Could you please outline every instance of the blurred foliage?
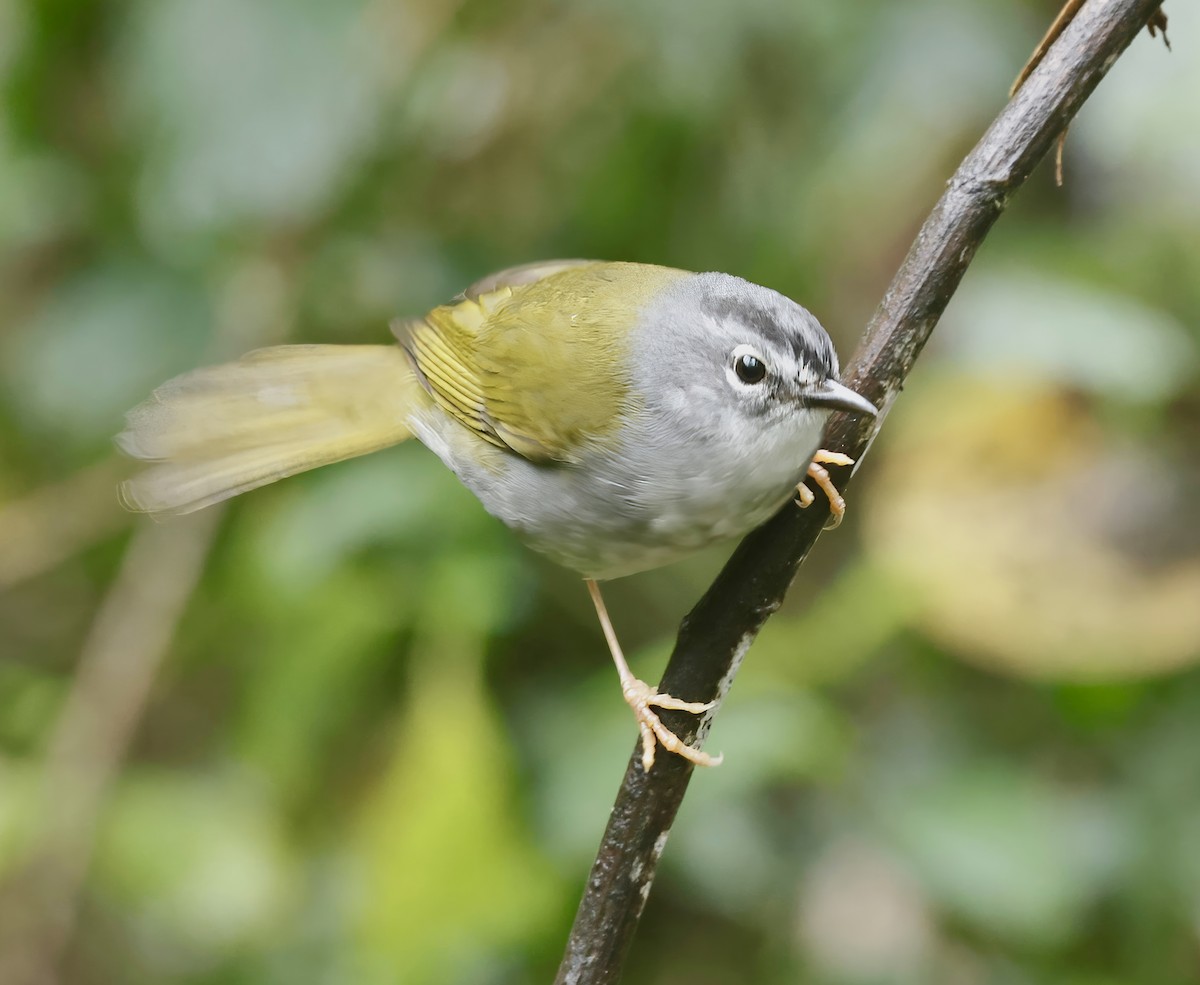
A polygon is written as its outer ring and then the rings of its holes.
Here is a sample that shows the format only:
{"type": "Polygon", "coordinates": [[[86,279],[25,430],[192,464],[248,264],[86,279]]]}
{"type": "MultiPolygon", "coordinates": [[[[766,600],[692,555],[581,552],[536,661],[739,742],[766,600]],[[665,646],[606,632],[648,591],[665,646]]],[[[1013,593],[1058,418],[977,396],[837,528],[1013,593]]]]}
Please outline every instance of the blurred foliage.
{"type": "MultiPolygon", "coordinates": [[[[1058,2],[717,0],[0,0],[0,979],[7,983],[510,983],[550,979],[634,734],[583,588],[517,545],[424,449],[408,446],[263,489],[202,524],[157,527],[119,513],[111,441],[124,411],[170,374],[271,341],[380,341],[390,316],[422,310],[492,269],[552,255],[621,258],[735,272],[799,298],[821,317],[846,355],[950,169],[990,119],[1058,2]]],[[[1197,7],[1168,3],[1174,55],[1143,34],[1089,103],[1067,140],[1064,189],[1043,169],[1012,204],[978,258],[852,491],[850,520],[822,543],[746,664],[710,740],[728,762],[695,778],[631,959],[628,982],[1169,984],[1196,980],[1200,943],[1200,460],[1200,111],[1197,7]]],[[[654,678],[680,619],[724,557],[715,550],[693,562],[612,585],[608,602],[639,672],[654,678]]]]}

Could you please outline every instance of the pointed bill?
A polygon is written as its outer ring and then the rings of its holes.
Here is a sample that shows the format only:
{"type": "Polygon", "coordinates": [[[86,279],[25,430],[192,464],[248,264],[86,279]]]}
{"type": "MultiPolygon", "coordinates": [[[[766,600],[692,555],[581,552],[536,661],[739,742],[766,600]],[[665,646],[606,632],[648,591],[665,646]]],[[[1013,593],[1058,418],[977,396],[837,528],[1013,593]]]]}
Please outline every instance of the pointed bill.
{"type": "Polygon", "coordinates": [[[834,380],[827,380],[818,385],[807,389],[803,393],[803,401],[807,406],[825,407],[830,409],[876,416],[878,412],[872,403],[846,386],[834,380]]]}

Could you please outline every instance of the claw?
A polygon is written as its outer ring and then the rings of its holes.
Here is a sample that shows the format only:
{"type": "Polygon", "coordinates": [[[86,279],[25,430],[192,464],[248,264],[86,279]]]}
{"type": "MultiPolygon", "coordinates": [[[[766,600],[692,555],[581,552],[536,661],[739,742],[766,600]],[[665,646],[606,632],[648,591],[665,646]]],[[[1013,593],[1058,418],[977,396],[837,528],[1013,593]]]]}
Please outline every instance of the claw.
{"type": "Polygon", "coordinates": [[[648,773],[654,765],[658,745],[699,766],[717,766],[723,761],[723,755],[713,756],[687,744],[664,725],[651,707],[682,711],[698,715],[713,708],[716,702],[687,702],[668,694],[660,694],[657,689],[634,676],[630,670],[618,642],[597,584],[593,579],[586,579],[587,584],[620,678],[624,698],[634,712],[641,738],[643,771],[648,773]]]}
{"type": "MultiPolygon", "coordinates": [[[[814,455],[806,474],[811,478],[828,499],[830,506],[831,519],[827,525],[828,529],[836,528],[841,523],[846,511],[846,504],[823,465],[828,464],[843,466],[853,465],[855,461],[845,454],[819,449],[814,455]]],[[[807,508],[814,500],[814,493],[803,483],[797,487],[797,505],[801,508],[807,508]]]]}
{"type": "Polygon", "coordinates": [[[655,763],[656,745],[660,744],[666,749],[700,766],[717,766],[724,760],[722,755],[713,756],[685,743],[673,732],[666,728],[651,706],[700,714],[711,709],[716,702],[687,702],[666,694],[659,694],[656,688],[631,675],[622,681],[622,689],[625,700],[633,710],[638,723],[642,739],[642,761],[644,771],[648,773],[655,763]]]}

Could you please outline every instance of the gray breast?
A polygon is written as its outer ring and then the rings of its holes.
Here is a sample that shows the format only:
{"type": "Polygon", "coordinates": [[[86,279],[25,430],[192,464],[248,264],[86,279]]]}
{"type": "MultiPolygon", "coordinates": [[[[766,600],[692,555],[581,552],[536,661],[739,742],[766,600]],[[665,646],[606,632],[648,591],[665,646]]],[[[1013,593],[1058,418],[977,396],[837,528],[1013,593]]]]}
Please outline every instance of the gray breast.
{"type": "Polygon", "coordinates": [[[411,422],[415,433],[474,492],[488,511],[504,522],[536,550],[590,578],[614,578],[671,563],[717,541],[740,536],[766,520],[791,496],[816,448],[819,424],[780,447],[779,442],[737,441],[731,445],[726,434],[644,413],[629,423],[617,447],[583,456],[580,464],[538,464],[482,441],[438,408],[429,408],[411,422]]]}
{"type": "MultiPolygon", "coordinates": [[[[704,274],[681,280],[644,311],[632,336],[631,384],[637,399],[621,421],[614,440],[581,449],[578,463],[536,463],[482,441],[435,405],[420,410],[410,422],[415,434],[449,466],[490,511],[541,553],[589,577],[612,578],[667,564],[717,541],[739,536],[763,522],[791,496],[817,447],[826,412],[790,407],[767,419],[749,421],[733,408],[723,367],[729,340],[721,335],[720,304],[734,292],[761,291],[765,317],[797,317],[795,311],[812,320],[817,332],[807,344],[822,351],[804,356],[823,363],[834,358],[826,335],[806,311],[770,292],[725,275],[704,274]],[[781,303],[790,307],[779,315],[771,307],[781,303]]],[[[785,338],[813,333],[789,331],[785,338]]]]}

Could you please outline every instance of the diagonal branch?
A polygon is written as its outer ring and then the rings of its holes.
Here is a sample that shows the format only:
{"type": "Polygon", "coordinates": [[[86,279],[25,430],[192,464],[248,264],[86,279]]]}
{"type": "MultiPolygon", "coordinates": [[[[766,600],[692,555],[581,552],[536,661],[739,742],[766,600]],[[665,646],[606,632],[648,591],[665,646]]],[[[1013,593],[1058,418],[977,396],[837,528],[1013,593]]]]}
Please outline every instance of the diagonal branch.
{"type": "MultiPolygon", "coordinates": [[[[861,460],[983,239],[1008,202],[1131,40],[1158,12],[1162,0],[1087,0],[956,172],[922,229],[871,321],[844,380],[882,409],[878,420],[839,415],[831,420],[824,445],[861,460]]],[[[651,887],[658,861],[692,773],[692,766],[677,756],[665,756],[649,775],[642,771],[639,747],[631,758],[586,887],[556,980],[560,985],[593,985],[617,981],[651,887]]],[[[799,566],[815,542],[829,513],[823,496],[804,512],[790,506],[744,539],[708,591],[684,621],[660,689],[687,700],[703,701],[726,695],[741,659],[769,615],[778,608],[799,566]]],[[[688,743],[707,732],[714,711],[698,724],[688,716],[662,717],[688,743]]],[[[837,479],[843,487],[851,476],[843,469],[837,479]]]]}

